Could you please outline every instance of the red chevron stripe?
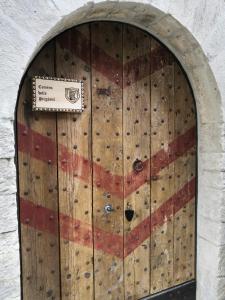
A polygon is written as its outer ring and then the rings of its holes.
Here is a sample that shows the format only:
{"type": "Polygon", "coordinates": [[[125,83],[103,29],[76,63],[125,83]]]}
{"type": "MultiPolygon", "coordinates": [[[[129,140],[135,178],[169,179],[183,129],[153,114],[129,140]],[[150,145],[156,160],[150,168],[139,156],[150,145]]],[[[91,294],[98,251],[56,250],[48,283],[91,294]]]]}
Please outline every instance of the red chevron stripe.
{"type": "Polygon", "coordinates": [[[132,172],[125,177],[125,184],[124,188],[125,192],[125,197],[129,195],[150,179],[149,176],[149,171],[150,167],[149,165],[151,162],[151,175],[152,177],[156,176],[159,172],[184,154],[194,146],[196,142],[195,137],[196,139],[196,128],[192,127],[183,134],[179,136],[168,145],[167,152],[163,149],[157,152],[151,159],[144,162],[144,170],[140,173],[132,172]]]}
{"type": "MultiPolygon", "coordinates": [[[[150,163],[149,159],[144,162],[144,168],[142,172],[138,173],[132,171],[132,172],[124,177],[123,176],[115,175],[106,170],[101,166],[93,162],[93,164],[82,156],[69,152],[65,146],[59,144],[59,160],[61,169],[66,172],[71,172],[78,178],[86,182],[91,183],[90,180],[91,168],[93,167],[95,178],[94,185],[122,199],[132,193],[145,183],[150,180],[149,173],[150,163]],[[123,182],[124,184],[124,192],[123,189],[123,182]]],[[[56,162],[56,145],[51,139],[40,134],[30,129],[19,123],[18,124],[18,145],[19,151],[30,154],[34,158],[46,162],[50,161],[55,164],[56,162]]],[[[152,168],[151,172],[151,176],[156,176],[160,170],[164,168],[181,156],[195,145],[196,129],[197,128],[193,127],[186,132],[178,137],[168,145],[167,152],[163,149],[156,153],[151,159],[152,168]]]]}
{"type": "Polygon", "coordinates": [[[195,195],[195,185],[196,179],[194,178],[187,183],[176,193],[161,205],[157,210],[144,220],[135,227],[129,234],[125,236],[125,257],[130,254],[133,250],[146,240],[157,227],[163,225],[168,219],[170,217],[174,215],[181,209],[190,201],[192,200],[195,195]],[[149,232],[150,229],[150,234],[149,232]]]}
{"type": "MultiPolygon", "coordinates": [[[[53,235],[58,235],[58,214],[54,211],[45,207],[38,205],[36,205],[30,201],[21,197],[20,200],[20,222],[33,228],[40,231],[46,232],[53,235]]],[[[93,235],[92,226],[90,225],[74,219],[69,216],[64,214],[60,214],[60,238],[70,241],[89,247],[93,247],[93,235]]],[[[95,228],[94,232],[95,248],[109,254],[115,255],[121,258],[123,257],[123,252],[120,250],[123,249],[123,240],[122,236],[116,235],[102,230],[98,228],[95,228]]]]}
{"type": "MultiPolygon", "coordinates": [[[[168,54],[168,50],[164,47],[159,47],[152,50],[143,55],[131,60],[124,64],[120,60],[113,57],[108,54],[102,49],[94,43],[92,45],[93,61],[92,65],[95,69],[112,82],[124,88],[150,75],[159,70],[164,66],[169,64],[168,54]],[[119,81],[118,74],[121,74],[123,67],[125,75],[133,74],[130,79],[123,82],[119,81]],[[157,58],[156,60],[151,60],[151,69],[147,63],[151,56],[157,58]]],[[[61,48],[68,50],[73,51],[73,54],[82,60],[87,64],[91,63],[89,54],[90,48],[90,40],[83,34],[79,31],[75,29],[73,32],[74,34],[72,39],[64,34],[60,36],[57,40],[61,48]]]]}
{"type": "MultiPolygon", "coordinates": [[[[148,217],[135,227],[129,234],[125,235],[124,254],[123,253],[123,236],[110,233],[96,227],[93,231],[91,225],[82,222],[64,214],[60,214],[60,237],[67,240],[89,247],[93,247],[93,232],[95,241],[94,245],[95,249],[100,250],[104,252],[118,257],[122,259],[132,252],[147,239],[156,228],[156,227],[164,224],[168,218],[174,215],[195,196],[195,177],[187,183],[176,193],[161,205],[152,215],[148,217]]],[[[47,208],[34,204],[30,201],[20,197],[20,222],[37,230],[43,231],[54,235],[58,235],[58,217],[57,213],[47,208]]]]}
{"type": "Polygon", "coordinates": [[[32,157],[38,160],[40,160],[46,163],[51,162],[52,164],[56,164],[57,162],[57,158],[56,145],[54,141],[48,137],[47,137],[36,132],[22,124],[18,122],[17,124],[18,140],[18,149],[22,152],[28,154],[32,157]]]}

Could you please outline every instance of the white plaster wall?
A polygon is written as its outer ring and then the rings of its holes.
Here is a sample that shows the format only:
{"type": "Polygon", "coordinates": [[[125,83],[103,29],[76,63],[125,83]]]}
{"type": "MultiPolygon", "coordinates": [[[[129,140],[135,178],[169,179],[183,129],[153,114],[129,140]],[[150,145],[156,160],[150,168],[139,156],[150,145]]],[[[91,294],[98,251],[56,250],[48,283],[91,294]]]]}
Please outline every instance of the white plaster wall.
{"type": "MultiPolygon", "coordinates": [[[[45,41],[54,26],[60,21],[64,22],[64,17],[85,4],[91,11],[94,2],[76,0],[0,0],[0,93],[1,97],[0,104],[0,300],[20,299],[20,272],[18,235],[17,228],[16,177],[14,159],[14,135],[13,124],[16,99],[21,78],[34,54],[45,41]]],[[[219,122],[213,121],[207,124],[207,120],[201,121],[200,140],[201,153],[200,164],[205,166],[200,170],[205,174],[200,178],[201,195],[205,195],[206,202],[208,196],[213,194],[216,201],[208,201],[207,207],[202,200],[198,208],[200,211],[198,221],[198,268],[205,269],[205,272],[198,272],[198,279],[199,284],[198,300],[225,300],[225,182],[225,167],[224,121],[224,114],[218,116],[219,122]],[[210,227],[206,225],[210,223],[210,227]]],[[[135,2],[150,4],[171,15],[190,31],[200,44],[207,58],[216,80],[221,96],[224,109],[225,96],[225,0],[150,0],[140,1],[135,2]]],[[[135,20],[135,10],[130,13],[135,20]]],[[[116,1],[112,6],[117,5],[116,1]]]]}

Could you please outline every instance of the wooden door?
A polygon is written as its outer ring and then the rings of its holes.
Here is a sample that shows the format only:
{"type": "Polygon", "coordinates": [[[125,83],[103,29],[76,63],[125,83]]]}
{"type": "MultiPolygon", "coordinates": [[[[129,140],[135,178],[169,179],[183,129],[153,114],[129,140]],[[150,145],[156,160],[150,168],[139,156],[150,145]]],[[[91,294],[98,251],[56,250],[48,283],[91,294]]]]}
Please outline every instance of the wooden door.
{"type": "Polygon", "coordinates": [[[23,81],[18,102],[17,121],[18,176],[22,274],[22,293],[25,300],[57,299],[92,300],[110,299],[114,300],[161,299],[160,292],[167,290],[165,298],[182,299],[195,299],[195,291],[186,293],[187,286],[195,282],[195,223],[196,143],[196,114],[193,96],[184,72],[175,58],[168,49],[144,31],[129,25],[111,22],[95,22],[70,29],[49,42],[34,59],[23,81]],[[32,112],[31,77],[36,75],[76,79],[84,81],[85,102],[84,111],[79,113],[32,112]]]}

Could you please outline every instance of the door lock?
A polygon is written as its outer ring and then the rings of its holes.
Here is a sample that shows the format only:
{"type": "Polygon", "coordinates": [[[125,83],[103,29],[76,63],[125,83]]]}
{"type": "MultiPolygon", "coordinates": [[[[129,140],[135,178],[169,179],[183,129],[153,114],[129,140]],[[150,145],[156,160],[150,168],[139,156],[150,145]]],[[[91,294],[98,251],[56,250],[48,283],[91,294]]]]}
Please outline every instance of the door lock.
{"type": "Polygon", "coordinates": [[[136,159],[133,164],[133,170],[137,173],[141,172],[144,168],[144,165],[142,161],[138,159],[136,159]]]}
{"type": "Polygon", "coordinates": [[[108,205],[105,205],[104,209],[105,213],[109,214],[110,213],[114,211],[114,210],[111,204],[106,204],[108,205]]]}
{"type": "Polygon", "coordinates": [[[128,203],[127,202],[127,207],[125,211],[125,215],[128,222],[129,222],[133,219],[134,215],[134,210],[133,210],[131,205],[128,203]]]}

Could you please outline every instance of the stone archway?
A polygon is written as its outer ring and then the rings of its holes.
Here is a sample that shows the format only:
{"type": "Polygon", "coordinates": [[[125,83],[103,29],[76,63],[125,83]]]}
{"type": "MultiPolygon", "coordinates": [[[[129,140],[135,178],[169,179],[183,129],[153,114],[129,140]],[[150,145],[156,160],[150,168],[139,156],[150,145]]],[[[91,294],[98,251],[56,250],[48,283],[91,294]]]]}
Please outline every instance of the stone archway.
{"type": "Polygon", "coordinates": [[[221,222],[224,214],[222,207],[223,194],[221,185],[222,175],[220,171],[223,158],[220,154],[223,150],[223,139],[222,135],[223,127],[223,116],[221,99],[214,76],[207,61],[206,57],[200,46],[193,36],[186,28],[170,15],[163,12],[148,4],[143,4],[132,2],[101,2],[97,4],[91,3],[82,7],[63,18],[45,37],[44,43],[57,34],[73,26],[87,22],[102,20],[125,22],[145,30],[157,38],[170,49],[180,62],[190,82],[195,97],[197,110],[198,128],[198,205],[197,216],[198,220],[197,231],[197,299],[223,299],[224,295],[222,291],[225,282],[220,275],[225,273],[225,267],[218,265],[221,263],[223,247],[223,235],[222,231],[224,227],[221,222]]]}
{"type": "MultiPolygon", "coordinates": [[[[198,170],[199,174],[198,191],[198,218],[197,257],[197,299],[224,299],[225,273],[225,267],[223,263],[224,237],[224,230],[223,219],[225,214],[223,204],[224,192],[223,188],[224,180],[223,170],[224,158],[224,139],[223,135],[224,127],[224,120],[222,102],[216,82],[206,57],[199,44],[187,29],[170,15],[159,10],[151,5],[132,2],[121,2],[101,2],[97,4],[91,3],[81,6],[78,1],[75,7],[68,7],[66,16],[62,17],[57,12],[61,10],[56,6],[55,17],[47,28],[40,28],[39,24],[34,22],[33,26],[38,33],[34,40],[38,45],[34,50],[32,58],[46,42],[57,34],[72,26],[86,22],[98,20],[109,20],[125,22],[141,28],[149,32],[165,44],[176,56],[185,70],[191,84],[195,97],[197,107],[199,144],[198,151],[198,170]],[[46,33],[46,29],[52,26],[54,27],[46,33]],[[40,42],[39,36],[43,36],[40,42]]],[[[8,114],[8,110],[12,111],[15,106],[17,88],[19,77],[27,61],[18,55],[14,60],[19,67],[15,72],[11,72],[13,82],[11,91],[3,89],[3,96],[11,103],[4,106],[0,115],[3,120],[8,114]]],[[[5,160],[5,168],[1,174],[7,170],[9,174],[14,174],[14,165],[9,160],[5,150],[2,155],[5,160]]],[[[13,255],[18,254],[18,239],[15,235],[13,245],[13,255]]],[[[13,32],[9,32],[8,38],[12,46],[17,40],[13,32]]],[[[12,131],[12,124],[4,123],[3,128],[7,133],[12,131]]],[[[8,143],[10,150],[10,158],[13,158],[13,138],[8,143]]],[[[12,175],[13,199],[15,199],[15,192],[16,180],[12,175]]],[[[9,291],[9,285],[2,289],[4,295],[13,295],[9,291]]],[[[9,218],[10,222],[16,218],[15,210],[9,218]]],[[[7,243],[3,251],[7,252],[8,247],[11,243],[7,243]]],[[[44,17],[48,18],[47,11],[43,12],[44,17]]],[[[9,278],[14,278],[14,271],[10,271],[13,275],[9,278]]],[[[18,283],[19,276],[13,281],[18,283]]],[[[24,53],[19,48],[18,53],[24,53]]],[[[12,59],[7,61],[11,65],[12,59]]],[[[28,14],[24,10],[24,16],[28,14]]],[[[9,86],[6,78],[6,86],[9,86]]]]}

